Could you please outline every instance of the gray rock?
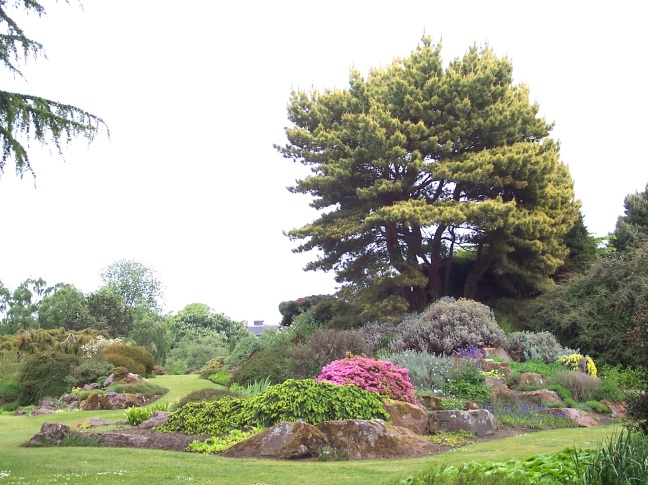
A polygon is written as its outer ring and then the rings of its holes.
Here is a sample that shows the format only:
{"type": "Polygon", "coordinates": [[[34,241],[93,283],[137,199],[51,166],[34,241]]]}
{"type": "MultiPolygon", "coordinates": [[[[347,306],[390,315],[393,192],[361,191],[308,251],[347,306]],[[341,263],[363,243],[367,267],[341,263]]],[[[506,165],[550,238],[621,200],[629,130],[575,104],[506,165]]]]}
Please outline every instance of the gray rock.
{"type": "Polygon", "coordinates": [[[62,440],[70,431],[70,427],[59,423],[45,422],[41,427],[41,431],[37,433],[27,442],[22,444],[23,447],[44,446],[58,445],[62,440]]]}
{"type": "Polygon", "coordinates": [[[483,409],[467,410],[466,411],[456,410],[438,411],[430,414],[429,419],[429,429],[431,433],[434,433],[443,431],[448,432],[467,431],[481,437],[494,434],[497,428],[496,420],[494,416],[490,411],[483,409]]]}

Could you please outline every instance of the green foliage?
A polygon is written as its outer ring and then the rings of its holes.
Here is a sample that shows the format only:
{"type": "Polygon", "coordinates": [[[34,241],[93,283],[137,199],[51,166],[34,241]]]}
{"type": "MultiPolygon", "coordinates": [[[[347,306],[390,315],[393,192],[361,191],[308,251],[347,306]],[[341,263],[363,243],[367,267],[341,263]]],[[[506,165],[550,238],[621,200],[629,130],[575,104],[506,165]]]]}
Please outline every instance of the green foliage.
{"type": "MultiPolygon", "coordinates": [[[[0,307],[6,310],[0,324],[0,331],[4,334],[13,334],[21,330],[29,331],[27,330],[38,328],[38,309],[43,298],[44,298],[53,291],[53,287],[48,287],[46,282],[42,278],[36,279],[28,278],[12,291],[2,287],[0,307]]],[[[2,137],[1,128],[0,129],[0,139],[2,137]]],[[[0,116],[2,109],[0,106],[0,116]]],[[[0,164],[0,173],[2,172],[0,164]]]]}
{"type": "Polygon", "coordinates": [[[587,460],[575,460],[576,467],[575,475],[582,478],[582,485],[619,485],[648,483],[648,435],[635,434],[629,431],[623,431],[614,434],[598,447],[597,451],[587,460]]]}
{"type": "Polygon", "coordinates": [[[120,296],[126,308],[130,309],[139,306],[155,310],[160,308],[163,295],[162,288],[162,284],[157,277],[156,271],[140,262],[133,260],[118,260],[103,268],[101,272],[101,278],[104,284],[104,288],[120,296]]]}
{"type": "Polygon", "coordinates": [[[273,383],[278,384],[292,377],[294,374],[295,365],[291,355],[290,349],[286,346],[272,347],[258,351],[252,355],[240,366],[233,371],[231,382],[240,385],[245,386],[259,380],[267,378],[273,383]]]}
{"type": "Polygon", "coordinates": [[[154,403],[150,405],[145,407],[131,407],[127,409],[125,413],[126,419],[131,426],[136,426],[149,419],[154,412],[161,411],[170,411],[170,403],[154,403]]]}
{"type": "Polygon", "coordinates": [[[406,351],[394,353],[387,359],[396,365],[409,369],[409,376],[413,386],[419,391],[434,391],[442,390],[447,382],[455,377],[454,360],[450,357],[433,355],[425,351],[421,352],[408,350],[406,351]]]}
{"type": "Polygon", "coordinates": [[[76,359],[73,355],[52,351],[44,351],[33,355],[26,359],[21,368],[18,379],[19,393],[18,401],[21,406],[37,403],[45,397],[57,398],[64,394],[67,389],[66,378],[76,363],[76,359]]]}
{"type": "Polygon", "coordinates": [[[262,346],[259,340],[254,336],[248,336],[240,339],[232,351],[225,360],[225,366],[228,370],[239,366],[248,360],[251,355],[260,350],[261,350],[262,346]]]}
{"type": "Polygon", "coordinates": [[[598,239],[590,234],[584,222],[583,213],[579,210],[578,217],[573,226],[564,236],[563,241],[569,252],[564,260],[563,265],[559,267],[554,276],[556,280],[563,279],[571,273],[579,273],[584,271],[594,262],[599,258],[598,243],[598,239]]]}
{"type": "Polygon", "coordinates": [[[547,378],[549,378],[556,373],[564,371],[565,367],[557,363],[553,363],[547,364],[543,362],[532,360],[522,362],[518,362],[512,361],[508,363],[513,373],[517,374],[526,373],[534,373],[543,375],[547,378]]]}
{"type": "Polygon", "coordinates": [[[283,383],[272,386],[265,392],[250,399],[249,404],[245,407],[246,419],[252,425],[271,426],[282,421],[292,421],[303,420],[311,424],[317,424],[324,421],[351,419],[370,419],[377,418],[388,420],[389,416],[385,409],[380,397],[376,393],[370,392],[353,385],[343,386],[319,382],[309,379],[299,380],[289,379],[283,383]]]}
{"type": "Polygon", "coordinates": [[[229,371],[221,370],[217,372],[209,375],[208,379],[212,382],[219,385],[225,386],[229,386],[232,379],[232,375],[229,371]]]}
{"type": "Polygon", "coordinates": [[[584,402],[594,398],[596,390],[601,386],[601,379],[576,371],[563,371],[555,374],[551,377],[551,382],[562,386],[570,391],[573,398],[574,399],[579,402],[584,402]]]}
{"type": "Polygon", "coordinates": [[[562,400],[566,402],[570,401],[574,403],[571,390],[561,384],[555,383],[554,384],[550,384],[545,387],[547,390],[554,391],[560,398],[562,400]]]}
{"type": "Polygon", "coordinates": [[[18,353],[8,349],[3,351],[1,346],[2,346],[3,339],[0,335],[0,384],[17,380],[20,366],[19,357],[18,353]]]}
{"type": "Polygon", "coordinates": [[[86,302],[91,320],[88,325],[94,328],[106,331],[112,336],[117,338],[122,337],[130,333],[132,329],[134,316],[131,308],[126,307],[122,296],[114,292],[109,288],[104,287],[97,291],[86,296],[86,302]]]}
{"type": "Polygon", "coordinates": [[[226,357],[221,355],[213,358],[208,361],[202,366],[198,372],[201,378],[209,378],[209,376],[218,372],[223,369],[224,363],[226,357]]]}
{"type": "Polygon", "coordinates": [[[194,303],[185,307],[171,319],[171,332],[173,336],[173,346],[177,347],[179,342],[184,339],[197,340],[216,334],[223,335],[226,343],[233,339],[237,339],[248,336],[249,332],[245,326],[241,323],[233,320],[221,313],[217,313],[206,304],[194,303]]]}
{"type": "Polygon", "coordinates": [[[67,376],[66,381],[69,387],[80,387],[84,385],[96,382],[102,377],[105,377],[109,375],[113,365],[107,361],[97,360],[84,360],[77,366],[72,369],[71,373],[67,376]]]}
{"type": "Polygon", "coordinates": [[[593,399],[599,401],[603,399],[607,399],[614,402],[620,402],[625,400],[626,396],[619,388],[614,380],[610,379],[600,378],[600,385],[596,389],[593,394],[593,399]]]}
{"type": "Polygon", "coordinates": [[[266,392],[272,383],[269,377],[267,377],[263,380],[258,380],[248,384],[244,387],[238,384],[233,384],[230,388],[231,391],[241,396],[246,397],[252,397],[262,393],[266,392]]]}
{"type": "Polygon", "coordinates": [[[40,328],[47,329],[53,329],[62,327],[68,330],[81,330],[92,326],[92,320],[89,314],[85,295],[72,285],[65,284],[55,286],[52,292],[43,298],[38,307],[38,321],[40,328]]]}
{"type": "Polygon", "coordinates": [[[128,383],[124,382],[117,382],[106,388],[105,392],[110,392],[134,394],[142,394],[149,397],[156,395],[161,396],[168,390],[163,387],[145,380],[141,380],[140,382],[132,382],[128,383]]]}
{"type": "Polygon", "coordinates": [[[121,343],[116,343],[103,348],[102,352],[103,358],[115,366],[121,366],[125,367],[131,372],[143,376],[151,374],[155,363],[153,356],[148,350],[140,346],[121,343]]]}
{"type": "Polygon", "coordinates": [[[132,327],[128,337],[132,342],[149,350],[157,363],[164,364],[171,345],[171,337],[169,331],[169,326],[167,319],[151,311],[138,307],[133,311],[134,317],[132,327]]]}
{"type": "Polygon", "coordinates": [[[194,337],[190,335],[187,335],[178,341],[175,347],[169,351],[165,368],[168,373],[174,374],[197,373],[208,362],[218,356],[225,355],[229,352],[227,346],[227,340],[223,334],[212,332],[212,333],[194,337]]]}
{"type": "Polygon", "coordinates": [[[538,116],[538,105],[529,103],[527,87],[513,84],[512,67],[508,59],[499,59],[490,48],[471,47],[464,56],[444,66],[440,47],[425,36],[411,55],[371,71],[365,80],[357,70],[352,70],[348,90],[292,91],[288,107],[290,126],[285,130],[289,143],[276,147],[285,157],[308,166],[312,172],[288,190],[313,196],[312,206],[323,212],[317,220],[289,232],[290,239],[303,241],[296,251],[318,250],[318,258],[305,267],[309,270],[332,270],[343,287],[338,294],[361,308],[360,318],[368,319],[419,311],[455,287],[467,297],[476,298],[489,274],[496,285],[515,291],[514,284],[535,290],[552,284],[550,277],[568,254],[562,239],[579,215],[568,168],[559,161],[558,145],[548,138],[552,126],[538,116]],[[462,258],[456,254],[459,244],[473,255],[468,272],[450,271],[462,258]]]}
{"type": "Polygon", "coordinates": [[[465,404],[464,400],[459,398],[450,396],[445,396],[447,397],[442,398],[440,404],[441,409],[446,410],[462,410],[465,408],[465,404]]]}
{"type": "Polygon", "coordinates": [[[529,305],[529,323],[534,330],[551,332],[566,346],[580,349],[581,353],[589,355],[600,364],[631,366],[639,365],[637,359],[646,353],[638,337],[639,323],[636,319],[648,298],[648,242],[644,242],[634,249],[594,262],[585,273],[572,276],[568,281],[557,286],[554,290],[543,293],[529,305]]]}
{"type": "Polygon", "coordinates": [[[186,451],[208,454],[222,453],[234,445],[262,431],[262,428],[256,427],[247,431],[243,431],[236,429],[222,436],[218,437],[215,436],[202,442],[198,440],[196,440],[189,444],[186,451]]]}
{"type": "Polygon", "coordinates": [[[563,347],[550,332],[536,332],[523,331],[510,334],[507,339],[506,349],[517,361],[535,360],[550,364],[554,362],[566,352],[570,352],[570,349],[564,349],[563,347]]]}
{"type": "Polygon", "coordinates": [[[506,337],[502,329],[498,326],[493,313],[487,306],[473,300],[449,298],[445,297],[432,304],[419,316],[409,316],[397,327],[397,334],[391,345],[392,352],[408,350],[424,351],[438,355],[442,354],[449,355],[459,348],[469,345],[476,347],[501,347],[505,345],[506,337]]]}
{"type": "Polygon", "coordinates": [[[614,233],[613,245],[619,251],[624,251],[629,249],[648,240],[648,183],[644,192],[627,195],[624,201],[625,214],[617,219],[616,227],[614,233]]]}
{"type": "Polygon", "coordinates": [[[319,329],[314,331],[304,343],[298,343],[291,347],[289,353],[294,363],[293,368],[293,378],[313,378],[319,375],[323,367],[335,360],[344,358],[347,354],[360,355],[371,355],[371,352],[360,330],[337,330],[333,329],[323,330],[319,329]]]}
{"type": "Polygon", "coordinates": [[[286,327],[292,325],[295,318],[306,311],[325,298],[329,297],[329,295],[313,295],[311,296],[303,297],[296,300],[292,300],[284,301],[279,304],[279,311],[282,315],[281,326],[286,327]]]}
{"type": "Polygon", "coordinates": [[[485,378],[474,362],[470,360],[466,360],[460,362],[455,370],[455,377],[444,385],[443,392],[457,398],[486,403],[492,399],[491,389],[484,384],[485,378]]]}
{"type": "Polygon", "coordinates": [[[541,406],[526,404],[516,400],[512,402],[495,400],[492,404],[486,407],[496,418],[499,425],[511,427],[521,427],[538,430],[548,429],[578,427],[578,425],[568,418],[561,414],[549,411],[548,406],[541,406]]]}
{"type": "Polygon", "coordinates": [[[215,401],[223,397],[241,397],[237,394],[228,389],[211,387],[209,388],[205,388],[193,391],[185,396],[174,407],[179,408],[190,402],[206,402],[215,401]]]}
{"type": "Polygon", "coordinates": [[[225,397],[209,402],[187,403],[173,413],[160,430],[170,432],[180,430],[188,434],[205,434],[218,435],[227,433],[231,430],[257,426],[269,427],[282,421],[292,421],[303,420],[313,424],[328,420],[381,418],[387,420],[389,417],[379,396],[355,386],[339,386],[311,380],[295,380],[291,379],[281,384],[270,386],[267,391],[248,399],[225,397]]]}
{"type": "Polygon", "coordinates": [[[4,383],[0,384],[0,400],[3,400],[7,402],[12,402],[17,400],[19,395],[19,387],[17,383],[9,381],[4,383]]]}
{"type": "Polygon", "coordinates": [[[615,366],[604,364],[598,367],[598,375],[605,381],[613,381],[619,389],[641,389],[643,384],[642,376],[642,372],[639,368],[627,366],[625,367],[620,364],[614,365],[615,366]]]}

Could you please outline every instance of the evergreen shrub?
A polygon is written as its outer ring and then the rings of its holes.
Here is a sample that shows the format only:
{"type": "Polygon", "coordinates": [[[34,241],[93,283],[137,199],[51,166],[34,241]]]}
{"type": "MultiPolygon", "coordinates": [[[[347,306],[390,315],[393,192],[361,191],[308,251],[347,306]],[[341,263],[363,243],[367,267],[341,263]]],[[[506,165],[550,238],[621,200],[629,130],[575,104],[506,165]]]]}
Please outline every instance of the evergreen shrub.
{"type": "Polygon", "coordinates": [[[294,363],[290,355],[289,346],[281,346],[279,347],[273,347],[261,350],[250,356],[246,362],[239,366],[233,371],[232,376],[231,383],[243,386],[268,378],[273,384],[278,384],[293,376],[294,363]]]}
{"type": "Polygon", "coordinates": [[[113,365],[107,361],[99,360],[85,360],[75,367],[66,379],[67,384],[71,387],[80,387],[88,384],[97,382],[101,377],[105,377],[109,375],[113,365]]]}
{"type": "Polygon", "coordinates": [[[225,389],[212,387],[213,388],[205,388],[198,390],[192,392],[180,399],[180,401],[174,407],[179,408],[191,402],[206,402],[215,401],[223,397],[239,397],[229,389],[225,389]]]}
{"type": "Polygon", "coordinates": [[[535,332],[522,331],[513,333],[508,336],[506,349],[510,355],[520,361],[534,360],[549,364],[554,362],[560,357],[571,350],[563,347],[550,332],[535,332]]]}
{"type": "Polygon", "coordinates": [[[155,364],[153,356],[148,350],[140,346],[121,343],[116,343],[102,348],[102,354],[105,360],[116,366],[121,366],[125,367],[131,372],[143,376],[150,375],[155,364]]]}
{"type": "Polygon", "coordinates": [[[72,355],[54,351],[44,351],[31,355],[22,365],[18,380],[19,393],[18,400],[19,404],[23,406],[37,403],[46,397],[57,398],[64,394],[68,388],[66,379],[76,362],[76,357],[72,355]]]}
{"type": "Polygon", "coordinates": [[[251,355],[261,350],[262,346],[258,338],[254,336],[247,336],[249,337],[244,337],[239,340],[234,348],[225,360],[224,365],[227,370],[232,369],[241,365],[247,361],[251,355]]]}
{"type": "Polygon", "coordinates": [[[394,352],[409,350],[425,351],[438,355],[450,355],[459,348],[469,345],[480,348],[487,347],[504,347],[506,343],[506,335],[496,322],[493,312],[489,307],[473,300],[444,297],[428,306],[419,316],[409,316],[398,327],[390,349],[394,352]]]}
{"type": "Polygon", "coordinates": [[[388,397],[392,399],[404,401],[411,403],[416,403],[415,391],[409,377],[408,369],[394,365],[391,361],[373,359],[363,356],[353,356],[334,361],[323,368],[321,373],[316,380],[328,382],[334,384],[346,385],[353,384],[362,388],[388,397]]]}
{"type": "Polygon", "coordinates": [[[421,352],[410,350],[394,353],[387,359],[398,366],[408,369],[410,380],[417,391],[438,391],[442,390],[445,384],[455,376],[454,363],[454,359],[450,357],[433,355],[425,351],[421,352]]]}

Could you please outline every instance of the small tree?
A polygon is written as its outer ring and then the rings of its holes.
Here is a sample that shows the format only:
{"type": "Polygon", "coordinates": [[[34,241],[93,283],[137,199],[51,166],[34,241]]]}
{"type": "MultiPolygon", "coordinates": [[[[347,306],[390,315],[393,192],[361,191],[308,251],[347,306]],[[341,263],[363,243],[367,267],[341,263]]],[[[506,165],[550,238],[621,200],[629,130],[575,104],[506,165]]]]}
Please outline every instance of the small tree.
{"type": "Polygon", "coordinates": [[[155,270],[147,266],[140,262],[132,260],[119,260],[104,268],[101,273],[101,277],[105,287],[122,298],[124,306],[130,309],[140,305],[155,310],[160,308],[163,294],[162,289],[162,284],[157,277],[155,270]]]}

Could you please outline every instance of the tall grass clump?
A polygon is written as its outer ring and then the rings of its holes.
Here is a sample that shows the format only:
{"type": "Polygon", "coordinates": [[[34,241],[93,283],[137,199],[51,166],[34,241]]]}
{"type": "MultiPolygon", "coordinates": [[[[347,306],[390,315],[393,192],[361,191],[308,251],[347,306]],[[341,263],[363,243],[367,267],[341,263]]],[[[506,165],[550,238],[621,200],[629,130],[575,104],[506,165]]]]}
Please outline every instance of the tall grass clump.
{"type": "Polygon", "coordinates": [[[564,371],[554,374],[551,378],[551,382],[562,386],[571,392],[573,399],[579,402],[584,402],[594,398],[597,390],[601,385],[601,379],[581,372],[573,371],[564,371]]]}
{"type": "Polygon", "coordinates": [[[417,391],[441,391],[446,383],[455,377],[454,360],[450,357],[431,354],[426,351],[421,351],[408,350],[392,354],[387,360],[398,366],[408,369],[411,383],[417,391]]]}
{"type": "Polygon", "coordinates": [[[648,483],[648,436],[640,433],[634,433],[628,430],[624,430],[614,434],[605,442],[599,448],[591,463],[582,463],[576,461],[577,475],[582,478],[583,485],[611,485],[644,484],[648,483]]]}

